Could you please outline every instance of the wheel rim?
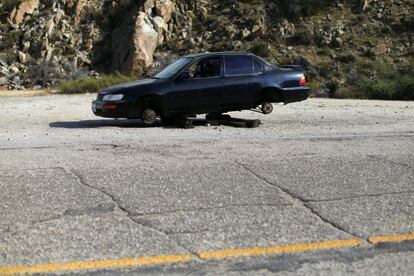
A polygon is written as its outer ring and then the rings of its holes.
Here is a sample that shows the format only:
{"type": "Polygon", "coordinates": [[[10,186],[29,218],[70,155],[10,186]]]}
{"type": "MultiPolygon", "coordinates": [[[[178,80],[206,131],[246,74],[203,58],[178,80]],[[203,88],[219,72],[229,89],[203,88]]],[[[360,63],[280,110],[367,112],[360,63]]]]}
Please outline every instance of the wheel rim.
{"type": "Polygon", "coordinates": [[[267,103],[265,104],[263,104],[262,109],[262,110],[264,114],[268,114],[272,112],[273,110],[273,106],[271,104],[267,103]]]}
{"type": "Polygon", "coordinates": [[[155,123],[157,118],[155,111],[151,110],[145,110],[143,113],[142,118],[144,122],[145,123],[150,125],[155,123]]]}

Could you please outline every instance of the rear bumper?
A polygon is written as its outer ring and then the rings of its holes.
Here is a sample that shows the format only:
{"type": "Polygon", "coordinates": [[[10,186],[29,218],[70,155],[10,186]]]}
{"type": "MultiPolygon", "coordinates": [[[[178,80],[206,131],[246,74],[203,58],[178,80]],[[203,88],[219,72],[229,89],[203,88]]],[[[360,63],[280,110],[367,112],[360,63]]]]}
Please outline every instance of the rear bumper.
{"type": "Polygon", "coordinates": [[[282,90],[283,95],[284,103],[287,104],[295,102],[299,102],[308,99],[309,95],[309,90],[311,89],[303,87],[305,88],[301,88],[287,89],[283,91],[282,90]]]}
{"type": "Polygon", "coordinates": [[[129,103],[124,101],[109,102],[107,101],[97,100],[92,102],[92,109],[93,113],[97,116],[109,118],[129,118],[130,116],[130,112],[131,108],[129,103]]]}

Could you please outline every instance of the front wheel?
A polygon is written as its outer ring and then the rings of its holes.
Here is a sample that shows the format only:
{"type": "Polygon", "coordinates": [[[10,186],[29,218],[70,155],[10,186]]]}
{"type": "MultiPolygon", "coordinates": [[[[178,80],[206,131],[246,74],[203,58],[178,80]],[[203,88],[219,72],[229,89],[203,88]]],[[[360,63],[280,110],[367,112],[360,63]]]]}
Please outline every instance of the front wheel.
{"type": "Polygon", "coordinates": [[[153,125],[157,120],[157,115],[155,111],[150,109],[146,109],[142,114],[142,118],[143,122],[147,125],[153,125]]]}
{"type": "Polygon", "coordinates": [[[265,103],[263,103],[261,107],[261,109],[262,113],[266,115],[272,113],[273,111],[273,105],[271,103],[267,102],[265,103]]]}

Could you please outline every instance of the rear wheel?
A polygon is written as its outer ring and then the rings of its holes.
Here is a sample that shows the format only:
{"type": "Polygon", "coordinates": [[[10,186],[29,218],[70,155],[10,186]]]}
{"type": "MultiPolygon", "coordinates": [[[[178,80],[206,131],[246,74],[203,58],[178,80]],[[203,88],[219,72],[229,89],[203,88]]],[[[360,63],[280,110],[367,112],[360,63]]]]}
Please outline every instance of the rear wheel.
{"type": "Polygon", "coordinates": [[[143,122],[147,125],[153,125],[157,120],[157,115],[155,111],[151,109],[146,109],[142,114],[142,118],[143,122]]]}

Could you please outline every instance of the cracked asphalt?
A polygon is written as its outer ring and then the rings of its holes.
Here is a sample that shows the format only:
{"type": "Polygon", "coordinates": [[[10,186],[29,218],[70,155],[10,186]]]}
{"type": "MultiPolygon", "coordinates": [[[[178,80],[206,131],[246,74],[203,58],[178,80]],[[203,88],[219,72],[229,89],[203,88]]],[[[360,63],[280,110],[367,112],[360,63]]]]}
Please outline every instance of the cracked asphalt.
{"type": "Polygon", "coordinates": [[[374,244],[371,237],[409,235],[414,233],[414,103],[373,101],[315,99],[285,106],[277,105],[273,114],[266,116],[249,111],[234,113],[233,117],[262,120],[260,127],[253,129],[205,125],[201,118],[195,128],[183,130],[159,124],[154,127],[144,127],[140,121],[110,120],[94,117],[90,109],[91,95],[55,96],[0,99],[0,272],[6,268],[37,267],[39,274],[92,275],[183,274],[224,275],[321,275],[344,274],[371,275],[410,275],[414,269],[414,237],[400,242],[374,244]],[[320,249],[313,245],[327,241],[358,241],[357,246],[320,249]],[[170,264],[144,257],[168,255],[178,259],[170,264]],[[289,253],[275,254],[279,247],[294,245],[289,253]],[[69,269],[50,264],[77,263],[69,269]],[[228,256],[210,259],[202,257],[214,253],[228,256]]]}

